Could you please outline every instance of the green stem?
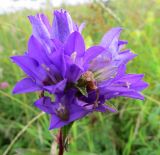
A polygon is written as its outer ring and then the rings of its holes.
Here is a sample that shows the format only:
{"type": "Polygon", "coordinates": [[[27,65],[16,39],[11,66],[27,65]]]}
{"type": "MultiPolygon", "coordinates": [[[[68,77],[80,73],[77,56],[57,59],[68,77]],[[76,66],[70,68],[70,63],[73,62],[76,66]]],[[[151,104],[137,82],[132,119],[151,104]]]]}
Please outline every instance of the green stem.
{"type": "Polygon", "coordinates": [[[71,123],[59,129],[59,132],[57,138],[58,146],[59,150],[58,155],[63,155],[64,151],[68,150],[67,149],[68,141],[68,135],[71,128],[73,124],[73,122],[71,122],[71,123]]]}

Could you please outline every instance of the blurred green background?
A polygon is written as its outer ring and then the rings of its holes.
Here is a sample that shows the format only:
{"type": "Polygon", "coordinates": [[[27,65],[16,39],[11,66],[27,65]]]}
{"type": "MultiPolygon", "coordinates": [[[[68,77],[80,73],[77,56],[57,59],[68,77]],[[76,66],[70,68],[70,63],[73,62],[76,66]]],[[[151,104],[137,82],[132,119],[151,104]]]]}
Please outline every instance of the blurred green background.
{"type": "MultiPolygon", "coordinates": [[[[108,103],[117,107],[118,111],[116,114],[108,113],[105,114],[95,113],[74,123],[73,127],[70,134],[70,139],[69,152],[65,155],[160,155],[160,13],[160,0],[111,0],[103,5],[98,1],[88,4],[73,6],[62,5],[63,8],[68,10],[75,21],[79,23],[86,22],[86,27],[83,33],[87,46],[98,43],[104,33],[113,27],[120,26],[124,28],[121,38],[129,41],[127,47],[139,55],[133,61],[128,64],[128,72],[133,73],[145,73],[145,79],[149,84],[148,89],[142,92],[146,97],[144,101],[122,98],[113,99],[108,103]]],[[[31,26],[27,18],[28,15],[33,15],[39,12],[44,12],[52,21],[52,11],[58,8],[52,8],[48,5],[48,9],[39,11],[27,10],[17,12],[10,14],[0,15],[0,83],[5,81],[9,83],[9,87],[5,89],[0,89],[0,155],[48,155],[51,151],[53,155],[55,145],[54,140],[57,130],[48,131],[49,119],[47,115],[38,114],[41,112],[33,106],[33,102],[39,97],[36,93],[17,95],[12,95],[12,89],[15,83],[23,77],[24,73],[15,65],[10,61],[9,57],[18,54],[22,54],[27,48],[27,41],[32,31],[31,26]]]]}

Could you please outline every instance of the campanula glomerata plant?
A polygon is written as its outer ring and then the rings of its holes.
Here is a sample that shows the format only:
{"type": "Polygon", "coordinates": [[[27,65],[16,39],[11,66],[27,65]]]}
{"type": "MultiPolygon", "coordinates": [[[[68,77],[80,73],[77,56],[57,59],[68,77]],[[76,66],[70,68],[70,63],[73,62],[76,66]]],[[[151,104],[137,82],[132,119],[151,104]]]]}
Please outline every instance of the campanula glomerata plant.
{"type": "MultiPolygon", "coordinates": [[[[86,49],[85,43],[81,33],[84,27],[84,23],[79,26],[75,24],[68,12],[62,9],[54,12],[54,18],[51,26],[47,18],[44,14],[38,14],[35,16],[29,16],[29,19],[32,25],[33,32],[28,41],[28,47],[26,51],[23,55],[13,56],[11,57],[12,61],[18,65],[25,73],[26,77],[17,83],[13,90],[13,94],[25,93],[39,91],[41,92],[40,98],[34,103],[35,106],[46,113],[50,115],[50,129],[69,127],[73,122],[86,116],[93,112],[115,112],[117,110],[107,104],[110,99],[120,96],[143,100],[144,98],[140,92],[148,86],[143,80],[143,74],[130,74],[126,73],[126,66],[129,61],[133,59],[136,55],[128,49],[124,49],[124,45],[126,45],[127,41],[120,40],[120,35],[123,29],[119,27],[113,28],[105,34],[99,44],[86,49]],[[54,101],[48,96],[46,96],[45,91],[54,96],[54,101]]],[[[63,154],[64,147],[63,130],[60,130],[59,141],[59,154],[63,154]]]]}

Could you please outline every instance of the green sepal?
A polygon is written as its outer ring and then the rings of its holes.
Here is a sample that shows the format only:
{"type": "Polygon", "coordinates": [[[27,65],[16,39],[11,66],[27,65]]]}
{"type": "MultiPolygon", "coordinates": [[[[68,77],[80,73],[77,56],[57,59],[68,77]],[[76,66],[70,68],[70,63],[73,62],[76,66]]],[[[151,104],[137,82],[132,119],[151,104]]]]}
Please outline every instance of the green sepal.
{"type": "Polygon", "coordinates": [[[83,95],[87,97],[88,97],[87,89],[86,86],[83,86],[79,87],[78,85],[76,86],[77,88],[81,93],[83,95]]]}

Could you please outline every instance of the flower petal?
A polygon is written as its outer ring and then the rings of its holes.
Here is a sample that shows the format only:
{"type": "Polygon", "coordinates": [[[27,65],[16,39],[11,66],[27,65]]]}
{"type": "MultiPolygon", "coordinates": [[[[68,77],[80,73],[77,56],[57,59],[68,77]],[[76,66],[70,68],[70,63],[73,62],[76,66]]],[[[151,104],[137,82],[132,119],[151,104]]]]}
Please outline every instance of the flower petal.
{"type": "Polygon", "coordinates": [[[52,37],[53,39],[57,39],[61,41],[63,43],[65,42],[68,37],[74,30],[74,24],[71,17],[68,12],[64,10],[59,10],[61,11],[54,11],[54,18],[52,26],[52,37]]]}
{"type": "Polygon", "coordinates": [[[129,51],[131,50],[126,50],[122,52],[121,52],[117,55],[116,60],[119,60],[119,64],[123,64],[121,63],[125,64],[129,62],[128,61],[132,60],[133,58],[137,56],[138,55],[131,52],[129,51]]]}
{"type": "Polygon", "coordinates": [[[37,91],[42,89],[30,78],[25,78],[23,79],[16,84],[13,90],[13,94],[17,94],[31,92],[37,91]]]}
{"type": "Polygon", "coordinates": [[[104,35],[101,41],[100,45],[106,48],[106,50],[110,52],[114,58],[115,57],[116,57],[118,53],[118,51],[117,53],[119,47],[118,45],[119,41],[119,37],[122,30],[122,28],[118,27],[117,28],[113,28],[104,35]]]}
{"type": "Polygon", "coordinates": [[[79,106],[74,103],[72,104],[70,104],[70,106],[69,110],[70,116],[68,121],[64,121],[60,120],[61,119],[54,114],[51,115],[50,124],[50,128],[49,126],[50,131],[51,129],[60,128],[70,123],[83,117],[88,114],[88,111],[87,111],[83,108],[79,106]]]}
{"type": "Polygon", "coordinates": [[[54,103],[50,101],[52,100],[48,97],[43,97],[39,99],[34,103],[34,107],[35,106],[40,109],[40,110],[49,114],[54,114],[56,110],[57,106],[58,108],[58,103],[54,103]]]}
{"type": "Polygon", "coordinates": [[[120,93],[120,94],[116,96],[122,96],[136,99],[144,100],[144,96],[138,92],[134,91],[130,92],[120,93]]]}
{"type": "Polygon", "coordinates": [[[55,66],[60,72],[63,78],[65,76],[66,72],[66,61],[64,56],[63,51],[59,50],[55,52],[51,55],[50,54],[50,58],[51,60],[53,65],[55,65],[55,66]]]}
{"type": "Polygon", "coordinates": [[[63,92],[66,86],[67,80],[65,79],[59,82],[54,85],[48,86],[44,86],[44,90],[45,89],[53,94],[57,92],[63,92]]]}
{"type": "Polygon", "coordinates": [[[87,24],[83,22],[79,27],[79,31],[81,34],[83,30],[86,25],[87,24]]]}
{"type": "Polygon", "coordinates": [[[75,64],[73,64],[69,66],[66,74],[66,78],[67,78],[69,82],[75,82],[79,79],[83,72],[83,71],[80,67],[75,64]]]}
{"type": "Polygon", "coordinates": [[[105,50],[103,47],[99,46],[94,46],[90,47],[90,48],[86,50],[84,57],[84,66],[89,64],[90,62],[91,61],[99,55],[105,50]]]}
{"type": "Polygon", "coordinates": [[[33,58],[37,60],[39,63],[44,64],[49,64],[50,62],[49,58],[48,57],[47,52],[43,47],[39,41],[32,35],[29,40],[28,45],[28,55],[33,58]]]}
{"type": "Polygon", "coordinates": [[[85,45],[84,40],[80,33],[76,31],[72,33],[69,37],[65,45],[65,54],[69,55],[69,56],[73,53],[75,52],[76,53],[76,57],[80,57],[84,55],[85,49],[85,45]]]}
{"type": "Polygon", "coordinates": [[[10,58],[14,61],[12,62],[14,62],[19,66],[20,66],[23,71],[28,75],[33,78],[40,81],[44,81],[42,80],[45,79],[46,75],[45,71],[43,69],[36,60],[27,56],[14,56],[10,58]]]}
{"type": "Polygon", "coordinates": [[[100,45],[107,48],[113,44],[113,45],[117,45],[116,44],[118,45],[118,40],[121,32],[122,30],[122,28],[118,27],[114,28],[113,28],[106,33],[103,37],[101,41],[100,45]]]}
{"type": "Polygon", "coordinates": [[[42,14],[38,14],[35,16],[30,16],[28,17],[32,25],[33,31],[33,35],[39,39],[46,40],[48,40],[50,37],[50,33],[51,29],[50,25],[46,16],[42,14]]]}
{"type": "Polygon", "coordinates": [[[141,91],[148,87],[149,85],[149,84],[141,80],[142,81],[140,81],[136,83],[133,84],[135,85],[131,85],[130,88],[136,90],[137,91],[141,91]]]}

